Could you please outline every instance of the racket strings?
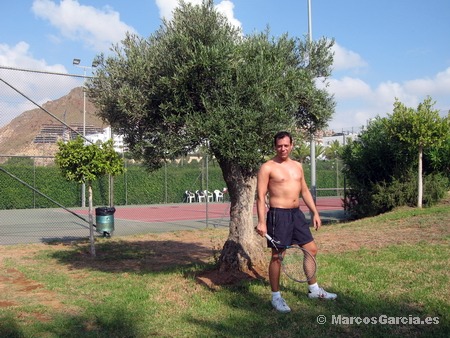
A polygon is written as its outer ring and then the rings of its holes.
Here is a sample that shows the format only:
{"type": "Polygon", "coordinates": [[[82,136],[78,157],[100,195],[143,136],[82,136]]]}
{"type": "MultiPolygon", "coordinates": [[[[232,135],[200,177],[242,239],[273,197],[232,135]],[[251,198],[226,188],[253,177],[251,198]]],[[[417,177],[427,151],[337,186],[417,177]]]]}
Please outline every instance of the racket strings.
{"type": "Polygon", "coordinates": [[[305,282],[311,280],[315,276],[316,270],[316,262],[313,256],[307,251],[300,248],[291,248],[286,251],[282,261],[282,267],[287,276],[292,279],[301,282],[305,282]]]}
{"type": "Polygon", "coordinates": [[[316,263],[314,257],[308,252],[303,251],[304,258],[303,261],[303,269],[307,280],[311,280],[315,275],[316,271],[316,263]]]}

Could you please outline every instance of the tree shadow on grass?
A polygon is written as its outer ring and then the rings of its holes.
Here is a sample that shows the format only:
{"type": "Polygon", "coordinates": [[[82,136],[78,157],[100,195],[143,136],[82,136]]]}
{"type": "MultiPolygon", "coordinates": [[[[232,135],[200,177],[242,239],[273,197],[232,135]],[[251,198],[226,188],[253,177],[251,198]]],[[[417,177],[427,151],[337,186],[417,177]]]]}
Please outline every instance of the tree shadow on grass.
{"type": "Polygon", "coordinates": [[[39,336],[64,337],[106,337],[110,338],[115,337],[138,337],[142,336],[135,317],[133,317],[133,313],[124,307],[122,308],[111,308],[110,306],[99,304],[96,308],[96,313],[93,314],[85,313],[81,315],[59,314],[54,320],[49,323],[43,322],[28,322],[26,328],[19,325],[18,319],[10,317],[0,317],[0,337],[11,338],[17,337],[18,338],[34,336],[35,332],[39,332],[39,336]]]}
{"type": "MultiPolygon", "coordinates": [[[[51,253],[51,257],[57,259],[59,263],[66,265],[71,270],[82,270],[86,269],[112,273],[118,273],[131,272],[140,274],[160,272],[182,271],[184,277],[194,280],[211,291],[223,289],[243,292],[253,280],[268,285],[265,277],[255,269],[248,272],[228,271],[219,271],[217,267],[217,259],[220,252],[214,245],[207,245],[203,242],[186,242],[184,238],[180,241],[168,240],[161,241],[155,240],[129,241],[117,240],[113,241],[107,240],[101,243],[96,243],[96,257],[92,257],[89,252],[89,241],[69,243],[63,245],[70,245],[71,249],[67,250],[59,250],[51,253]]],[[[262,303],[259,298],[254,304],[262,303]]],[[[245,255],[242,249],[240,254],[245,255]]]]}
{"type": "Polygon", "coordinates": [[[3,337],[8,337],[12,338],[19,337],[25,337],[25,335],[23,331],[18,324],[16,320],[12,315],[7,315],[9,316],[0,316],[0,336],[3,337]]]}
{"type": "MultiPolygon", "coordinates": [[[[66,242],[54,243],[54,245],[59,244],[70,245],[71,250],[60,250],[53,252],[51,256],[72,269],[93,269],[104,272],[119,273],[124,272],[147,273],[151,272],[168,271],[183,269],[186,277],[194,278],[201,284],[211,289],[225,285],[231,285],[248,280],[259,279],[264,279],[264,275],[256,268],[248,272],[231,271],[227,272],[217,270],[217,261],[220,250],[211,243],[188,241],[181,239],[180,241],[168,240],[160,241],[152,240],[132,241],[116,240],[112,241],[108,240],[96,244],[96,257],[90,256],[89,241],[66,242]],[[189,271],[185,268],[196,266],[195,271],[189,271]]],[[[241,250],[242,255],[246,254],[241,250]]]]}
{"type": "Polygon", "coordinates": [[[374,299],[368,299],[364,295],[350,296],[343,294],[335,301],[330,301],[307,298],[305,293],[297,294],[286,292],[285,296],[292,309],[291,313],[284,314],[278,313],[271,308],[269,291],[266,299],[251,292],[251,288],[240,286],[238,290],[232,288],[225,299],[229,306],[239,310],[229,312],[226,316],[216,317],[212,319],[204,317],[200,318],[191,316],[186,319],[192,324],[201,327],[214,336],[241,337],[384,337],[448,337],[450,330],[450,325],[447,314],[441,313],[438,306],[427,310],[411,301],[404,299],[390,299],[381,297],[374,299]],[[417,324],[418,320],[422,321],[429,320],[430,324],[423,323],[417,324]],[[318,323],[325,317],[325,324],[318,323]],[[247,292],[246,297],[242,297],[242,292],[247,292]],[[355,319],[350,317],[361,318],[361,322],[355,319]]]}
{"type": "Polygon", "coordinates": [[[120,272],[136,272],[140,273],[151,272],[164,271],[181,268],[194,265],[211,263],[213,255],[213,249],[200,244],[169,240],[163,241],[144,240],[140,241],[130,241],[114,240],[95,244],[96,250],[96,257],[90,255],[88,242],[79,242],[70,244],[72,248],[71,250],[60,250],[54,252],[50,255],[61,263],[67,265],[73,269],[94,269],[99,271],[115,273],[120,272]]]}

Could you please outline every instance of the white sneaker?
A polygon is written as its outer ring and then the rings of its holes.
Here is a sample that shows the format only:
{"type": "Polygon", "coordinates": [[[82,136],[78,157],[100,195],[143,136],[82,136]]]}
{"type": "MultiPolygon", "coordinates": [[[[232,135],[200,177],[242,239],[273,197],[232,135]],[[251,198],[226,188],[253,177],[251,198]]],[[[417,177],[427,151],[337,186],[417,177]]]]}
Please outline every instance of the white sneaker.
{"type": "Polygon", "coordinates": [[[291,311],[290,307],[286,304],[285,300],[281,297],[273,299],[272,300],[271,302],[273,307],[278,311],[282,313],[287,313],[291,311]]]}
{"type": "Polygon", "coordinates": [[[322,288],[320,288],[316,291],[312,291],[314,292],[309,291],[308,296],[311,299],[318,298],[322,299],[326,299],[333,300],[337,298],[337,294],[327,292],[322,288]]]}

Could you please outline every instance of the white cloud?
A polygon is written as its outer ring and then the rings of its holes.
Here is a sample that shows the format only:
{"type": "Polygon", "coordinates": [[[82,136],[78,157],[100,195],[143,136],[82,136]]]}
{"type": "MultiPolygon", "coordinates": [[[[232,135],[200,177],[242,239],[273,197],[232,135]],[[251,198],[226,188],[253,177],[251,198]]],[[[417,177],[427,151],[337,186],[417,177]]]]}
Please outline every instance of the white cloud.
{"type": "MultiPolygon", "coordinates": [[[[70,89],[81,85],[80,80],[62,76],[55,81],[55,76],[44,74],[0,68],[0,78],[8,84],[0,86],[0,127],[7,123],[18,115],[27,110],[37,107],[23,96],[27,96],[39,104],[43,104],[45,101],[56,99],[68,93],[70,89]]],[[[38,60],[34,58],[29,51],[29,45],[24,42],[19,42],[15,46],[11,46],[4,44],[0,44],[0,65],[4,67],[53,72],[66,74],[67,72],[64,66],[59,64],[49,65],[43,60],[38,60]]]]}
{"type": "Polygon", "coordinates": [[[419,101],[419,97],[412,95],[406,91],[403,85],[389,81],[381,83],[374,88],[367,83],[360,79],[348,77],[340,79],[331,79],[329,92],[334,94],[337,105],[333,119],[330,123],[331,128],[337,130],[343,129],[358,132],[360,127],[367,124],[369,120],[378,116],[383,117],[392,112],[394,100],[397,98],[406,105],[415,107],[419,101]]]}
{"type": "Polygon", "coordinates": [[[355,52],[346,49],[335,42],[332,48],[332,52],[334,53],[334,59],[333,66],[336,71],[352,69],[356,70],[367,67],[367,63],[360,55],[355,52]]]}
{"type": "Polygon", "coordinates": [[[430,77],[416,79],[400,82],[395,82],[388,80],[378,83],[370,83],[364,79],[363,71],[369,68],[369,64],[357,53],[335,43],[333,47],[334,57],[334,76],[328,80],[327,90],[334,95],[337,105],[330,127],[336,130],[342,129],[346,130],[357,129],[366,124],[369,120],[378,116],[384,117],[392,112],[394,103],[396,98],[407,106],[414,108],[428,96],[431,96],[436,103],[435,108],[439,110],[446,111],[450,109],[450,67],[430,77]]]}
{"type": "MultiPolygon", "coordinates": [[[[170,21],[172,19],[173,15],[173,11],[178,5],[179,0],[156,0],[156,4],[159,9],[160,13],[160,17],[170,21]]],[[[200,5],[202,2],[202,0],[187,0],[186,3],[191,3],[195,5],[200,5]]]]}
{"type": "Polygon", "coordinates": [[[406,90],[412,93],[416,93],[421,94],[426,93],[432,97],[435,96],[439,96],[445,94],[450,95],[450,67],[443,71],[444,72],[439,72],[436,76],[432,78],[418,79],[407,81],[405,82],[405,86],[406,90]]]}
{"type": "MultiPolygon", "coordinates": [[[[135,33],[135,30],[121,21],[119,13],[106,6],[99,10],[91,6],[82,5],[76,0],[63,0],[58,4],[48,0],[35,0],[32,6],[32,10],[35,15],[50,22],[55,27],[56,27],[64,38],[76,41],[82,41],[90,48],[96,51],[105,51],[114,43],[118,42],[124,38],[127,31],[135,33]]],[[[52,36],[53,41],[57,40],[57,37],[52,36]]]]}
{"type": "Polygon", "coordinates": [[[387,81],[380,83],[374,87],[359,78],[345,77],[338,79],[333,78],[329,80],[329,92],[335,95],[335,99],[337,103],[335,115],[330,123],[330,127],[336,130],[344,129],[348,130],[355,127],[358,128],[377,116],[383,117],[392,112],[394,103],[396,98],[407,106],[414,108],[428,96],[431,96],[434,101],[436,101],[435,109],[445,111],[450,110],[450,67],[445,70],[438,73],[432,78],[417,79],[406,81],[402,83],[387,81]]]}
{"type": "Polygon", "coordinates": [[[343,99],[358,98],[364,96],[371,95],[371,90],[370,86],[361,79],[348,77],[345,77],[339,80],[335,79],[329,79],[329,84],[330,92],[334,93],[336,99],[343,99]]]}
{"type": "MultiPolygon", "coordinates": [[[[388,103],[393,103],[396,98],[407,106],[415,107],[421,99],[418,95],[414,95],[407,91],[404,85],[396,82],[387,81],[382,83],[378,85],[373,94],[374,99],[375,103],[382,106],[388,103]]],[[[390,110],[392,112],[392,106],[390,110]]]]}
{"type": "MultiPolygon", "coordinates": [[[[241,22],[234,17],[234,5],[232,1],[228,0],[223,0],[215,6],[218,12],[223,14],[228,20],[232,25],[238,28],[242,28],[241,22]]],[[[156,4],[159,9],[160,13],[160,17],[170,21],[172,19],[174,10],[178,5],[178,0],[156,0],[156,4]]],[[[203,0],[185,0],[186,3],[190,3],[194,5],[201,5],[203,0]]]]}
{"type": "Polygon", "coordinates": [[[65,73],[67,72],[64,66],[59,64],[54,65],[50,66],[43,60],[38,60],[33,57],[29,50],[29,44],[23,41],[18,43],[14,46],[10,46],[6,44],[0,44],[0,65],[10,67],[14,67],[30,69],[37,69],[45,71],[60,72],[65,73]]]}
{"type": "Polygon", "coordinates": [[[219,3],[216,7],[219,12],[223,14],[227,18],[231,25],[236,27],[237,28],[242,29],[242,25],[241,22],[234,17],[234,5],[232,1],[224,0],[219,3]]]}

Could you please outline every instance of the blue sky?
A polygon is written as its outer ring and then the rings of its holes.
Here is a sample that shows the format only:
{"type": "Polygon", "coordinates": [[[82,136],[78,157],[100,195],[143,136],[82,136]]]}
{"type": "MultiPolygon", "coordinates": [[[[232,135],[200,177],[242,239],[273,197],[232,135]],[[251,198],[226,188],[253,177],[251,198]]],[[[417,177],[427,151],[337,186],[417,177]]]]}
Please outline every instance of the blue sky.
{"type": "MultiPolygon", "coordinates": [[[[329,127],[336,131],[358,129],[371,118],[392,112],[393,103],[396,97],[408,106],[415,107],[429,95],[436,101],[435,108],[446,114],[450,109],[450,0],[382,0],[372,1],[350,0],[312,0],[312,39],[323,37],[335,39],[335,60],[333,74],[329,82],[328,90],[334,94],[337,106],[329,127]]],[[[127,30],[146,38],[160,27],[162,17],[170,19],[178,0],[22,0],[8,2],[8,6],[3,6],[0,16],[0,66],[78,74],[83,74],[83,70],[72,65],[73,58],[80,58],[82,65],[89,66],[96,55],[101,52],[108,54],[109,47],[123,38],[127,30]]],[[[240,26],[245,34],[262,31],[268,26],[275,37],[285,32],[292,36],[306,36],[308,32],[307,0],[216,0],[215,4],[235,25],[240,26]]],[[[27,89],[41,87],[44,91],[65,95],[75,83],[68,80],[64,85],[52,83],[39,84],[23,83],[18,87],[27,89]]],[[[0,127],[13,118],[20,109],[5,101],[3,83],[0,83],[0,127]]],[[[202,0],[191,0],[187,2],[198,3],[202,0]]],[[[5,73],[0,68],[0,78],[5,73]]],[[[25,76],[22,81],[30,81],[25,76]]]]}

